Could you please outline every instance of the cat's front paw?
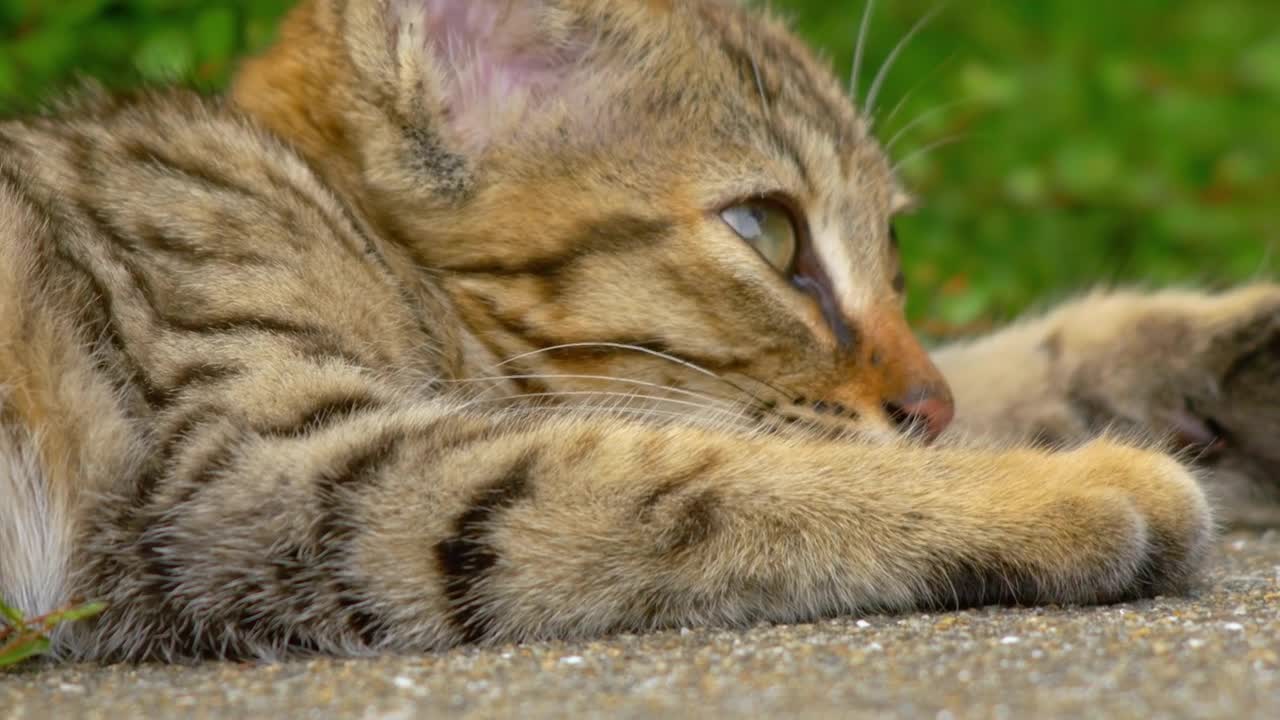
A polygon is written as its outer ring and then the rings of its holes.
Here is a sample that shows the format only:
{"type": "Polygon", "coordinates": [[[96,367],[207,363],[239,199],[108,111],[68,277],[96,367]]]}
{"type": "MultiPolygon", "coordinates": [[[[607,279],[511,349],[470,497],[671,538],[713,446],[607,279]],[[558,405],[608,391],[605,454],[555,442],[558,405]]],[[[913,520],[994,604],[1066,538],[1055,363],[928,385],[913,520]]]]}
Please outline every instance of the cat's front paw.
{"type": "Polygon", "coordinates": [[[1062,453],[1022,452],[1007,455],[1001,465],[1013,474],[995,484],[1000,490],[983,505],[980,528],[960,553],[986,548],[991,555],[969,555],[969,562],[952,565],[953,573],[937,584],[937,603],[945,607],[1002,603],[1098,604],[1184,592],[1197,580],[1214,537],[1214,522],[1208,502],[1191,471],[1170,456],[1102,439],[1062,453]]]}
{"type": "Polygon", "coordinates": [[[1214,537],[1214,521],[1208,501],[1193,473],[1173,458],[1101,439],[1069,453],[1061,459],[1075,467],[1078,488],[1097,503],[1109,505],[1102,517],[1119,517],[1122,507],[1133,513],[1132,517],[1110,529],[1097,527],[1096,541],[1102,544],[1115,543],[1114,567],[1121,569],[1119,574],[1111,576],[1118,583],[1110,590],[1122,599],[1183,592],[1194,582],[1203,566],[1214,537]]]}

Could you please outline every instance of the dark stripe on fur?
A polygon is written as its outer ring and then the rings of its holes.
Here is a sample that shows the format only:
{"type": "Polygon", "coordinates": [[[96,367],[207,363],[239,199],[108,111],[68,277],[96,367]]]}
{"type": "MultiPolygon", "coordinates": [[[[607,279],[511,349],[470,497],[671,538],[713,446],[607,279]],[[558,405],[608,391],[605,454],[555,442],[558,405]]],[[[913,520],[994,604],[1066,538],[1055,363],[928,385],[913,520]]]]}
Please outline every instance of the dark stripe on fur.
{"type": "Polygon", "coordinates": [[[498,552],[488,540],[492,527],[503,511],[532,495],[531,476],[534,458],[526,454],[505,470],[501,477],[474,497],[469,508],[458,517],[454,524],[454,535],[437,544],[435,550],[438,567],[444,578],[445,593],[451,608],[449,620],[465,643],[480,642],[489,635],[489,621],[481,614],[483,582],[499,560],[498,552]]]}
{"type": "Polygon", "coordinates": [[[180,177],[198,185],[233,194],[256,203],[259,201],[255,192],[236,183],[228,176],[211,166],[197,162],[193,154],[185,157],[171,155],[154,145],[144,144],[136,140],[124,142],[123,151],[132,162],[152,167],[175,176],[180,177]]]}
{"type": "Polygon", "coordinates": [[[686,489],[693,482],[706,476],[710,471],[721,463],[722,459],[716,451],[708,451],[707,456],[701,459],[690,467],[674,474],[670,477],[660,482],[657,487],[643,498],[639,504],[638,517],[642,523],[654,522],[656,507],[666,499],[686,489]]]}
{"type": "Polygon", "coordinates": [[[561,243],[562,250],[542,257],[514,263],[492,262],[445,264],[440,269],[454,273],[511,276],[522,275],[553,276],[567,267],[588,257],[599,254],[613,255],[639,249],[650,248],[672,232],[671,223],[630,215],[618,215],[589,223],[561,243]]]}
{"type": "Polygon", "coordinates": [[[264,429],[262,434],[283,438],[298,438],[305,437],[322,430],[333,427],[356,416],[376,410],[384,406],[382,402],[366,394],[348,394],[344,393],[325,398],[304,412],[294,421],[284,425],[264,429]]]}
{"type": "MultiPolygon", "coordinates": [[[[211,406],[199,406],[186,412],[176,424],[157,439],[162,443],[145,470],[134,483],[133,492],[127,499],[128,513],[133,519],[136,527],[141,522],[148,521],[151,501],[159,486],[171,473],[175,459],[181,454],[183,447],[193,439],[197,430],[217,419],[225,417],[224,409],[211,406]]],[[[140,532],[143,527],[137,527],[140,532]]]]}
{"type": "Polygon", "coordinates": [[[106,284],[89,266],[60,246],[56,256],[80,275],[95,297],[93,306],[100,309],[102,319],[88,327],[89,341],[95,345],[98,353],[106,352],[123,364],[125,373],[129,378],[132,386],[124,389],[140,392],[147,405],[154,410],[163,406],[167,401],[168,394],[157,385],[146,372],[140,362],[133,356],[130,348],[119,329],[115,309],[116,301],[106,284]]]}
{"type": "MultiPolygon", "coordinates": [[[[348,366],[359,367],[369,367],[369,361],[350,349],[336,332],[328,328],[262,315],[230,316],[210,319],[190,318],[165,314],[161,314],[156,318],[172,330],[206,336],[254,333],[273,335],[290,340],[302,355],[312,359],[332,361],[336,360],[348,366]]],[[[389,358],[381,357],[380,362],[384,365],[390,364],[389,358]]]]}
{"type": "MultiPolygon", "coordinates": [[[[771,114],[779,99],[776,90],[763,69],[751,57],[746,50],[733,44],[726,38],[722,37],[721,48],[738,74],[741,85],[750,98],[760,97],[763,105],[762,111],[771,114]]],[[[807,187],[811,189],[814,187],[806,162],[798,147],[778,123],[764,123],[765,139],[774,146],[774,149],[789,160],[807,187]]]]}
{"type": "Polygon", "coordinates": [[[47,202],[45,198],[38,196],[27,177],[18,170],[6,163],[0,161],[0,181],[9,186],[14,194],[31,210],[47,221],[57,217],[53,208],[47,202]]]}
{"type": "Polygon", "coordinates": [[[181,522],[180,513],[215,475],[224,474],[233,467],[237,443],[227,442],[210,452],[200,467],[186,482],[186,487],[178,500],[168,507],[134,516],[135,527],[141,528],[141,532],[135,545],[138,556],[143,565],[145,589],[139,594],[154,604],[153,611],[164,624],[177,626],[181,612],[173,607],[170,598],[180,586],[185,564],[182,559],[170,560],[162,549],[174,547],[173,536],[176,524],[181,522]]]}
{"type": "Polygon", "coordinates": [[[1218,346],[1250,349],[1245,351],[1230,364],[1219,383],[1221,387],[1231,387],[1244,372],[1257,365],[1268,357],[1280,358],[1280,332],[1275,316],[1266,312],[1254,321],[1232,331],[1224,341],[1219,341],[1218,346]]]}
{"type": "Polygon", "coordinates": [[[354,539],[359,531],[359,522],[352,506],[356,499],[367,493],[388,465],[396,459],[403,436],[393,433],[376,438],[336,467],[319,478],[316,491],[323,514],[315,529],[314,544],[320,548],[321,566],[331,571],[337,604],[352,632],[369,648],[377,648],[385,642],[389,624],[372,611],[369,597],[360,587],[349,580],[352,568],[357,564],[352,557],[354,539]]]}
{"type": "Polygon", "coordinates": [[[960,610],[998,604],[1035,604],[1044,600],[1043,590],[1033,577],[1024,571],[985,560],[962,559],[939,569],[929,584],[931,591],[921,604],[922,608],[934,610],[960,610]]]}
{"type": "Polygon", "coordinates": [[[680,555],[707,541],[716,531],[722,500],[716,491],[708,489],[697,493],[683,500],[672,516],[672,524],[666,536],[662,552],[667,555],[680,555]]]}
{"type": "MultiPolygon", "coordinates": [[[[170,313],[166,304],[160,300],[149,273],[136,263],[121,255],[120,251],[136,257],[140,255],[138,244],[123,234],[113,221],[97,208],[82,203],[80,211],[102,237],[108,239],[115,250],[113,260],[129,274],[135,288],[141,295],[157,322],[167,326],[171,330],[201,334],[233,334],[247,332],[262,332],[298,338],[306,344],[318,343],[329,349],[343,345],[331,330],[267,316],[241,316],[212,319],[196,319],[170,313]]],[[[348,357],[354,354],[344,351],[348,357]]]]}
{"type": "Polygon", "coordinates": [[[241,376],[244,371],[242,367],[223,364],[203,362],[195,362],[179,369],[172,379],[167,383],[166,394],[172,398],[194,389],[216,384],[241,376]]]}
{"type": "MultiPolygon", "coordinates": [[[[714,358],[682,352],[656,339],[639,339],[624,337],[601,337],[575,347],[561,347],[578,344],[572,339],[559,339],[545,335],[522,320],[497,313],[496,309],[490,316],[509,334],[519,338],[546,357],[565,362],[586,361],[596,361],[614,356],[645,356],[644,350],[679,358],[714,372],[725,373],[737,372],[747,365],[749,361],[733,358],[714,358]]],[[[498,345],[491,345],[490,349],[498,356],[507,356],[512,354],[498,345]]]]}
{"type": "MultiPolygon", "coordinates": [[[[210,263],[223,263],[233,265],[239,268],[270,265],[271,260],[265,256],[245,251],[234,251],[224,247],[215,246],[205,247],[199,244],[179,239],[171,234],[165,233],[153,227],[138,228],[138,237],[150,250],[172,256],[189,266],[198,266],[210,263]]],[[[239,221],[239,216],[231,216],[228,212],[229,217],[223,218],[218,224],[228,236],[239,234],[230,231],[239,221]]]]}
{"type": "Polygon", "coordinates": [[[175,316],[162,316],[164,323],[175,330],[204,335],[216,335],[250,333],[266,333],[280,335],[297,335],[310,336],[327,334],[331,331],[317,327],[305,325],[289,320],[260,315],[243,315],[204,319],[187,318],[175,316]]]}
{"type": "Polygon", "coordinates": [[[662,528],[657,552],[665,556],[679,555],[704,542],[715,532],[722,500],[716,491],[708,488],[690,491],[688,486],[702,479],[724,461],[717,451],[709,451],[705,456],[689,467],[674,474],[641,500],[638,517],[642,523],[662,528]],[[666,506],[659,510],[660,505],[666,506]]]}
{"type": "MultiPolygon", "coordinates": [[[[341,242],[342,247],[360,262],[358,266],[364,269],[373,269],[366,262],[372,258],[389,273],[390,267],[366,231],[366,226],[360,222],[348,206],[333,195],[321,189],[318,193],[322,197],[315,197],[308,193],[296,182],[276,172],[274,168],[265,166],[257,169],[264,173],[272,188],[288,193],[302,206],[317,214],[322,220],[322,225],[327,228],[336,236],[347,236],[340,239],[354,242],[341,242]]],[[[306,239],[298,246],[305,249],[306,239]]]]}

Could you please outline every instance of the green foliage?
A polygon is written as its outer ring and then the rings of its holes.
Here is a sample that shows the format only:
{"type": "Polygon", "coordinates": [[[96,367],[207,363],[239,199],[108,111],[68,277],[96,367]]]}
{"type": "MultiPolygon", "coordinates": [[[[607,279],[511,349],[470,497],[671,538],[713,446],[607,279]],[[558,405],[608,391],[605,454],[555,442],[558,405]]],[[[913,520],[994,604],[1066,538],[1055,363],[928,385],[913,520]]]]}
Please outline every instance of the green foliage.
{"type": "MultiPolygon", "coordinates": [[[[891,152],[907,161],[901,174],[925,202],[922,210],[899,224],[914,289],[910,314],[938,333],[981,328],[1040,301],[1096,284],[1226,284],[1276,272],[1280,235],[1280,3],[1257,0],[1123,0],[990,0],[952,4],[904,52],[885,86],[881,138],[891,138],[904,123],[947,103],[960,103],[925,117],[891,152]],[[954,136],[958,142],[910,160],[913,150],[954,136]],[[890,121],[886,114],[910,91],[899,113],[890,121]]],[[[859,6],[809,0],[790,3],[795,18],[819,47],[826,47],[839,67],[850,67],[859,6]]],[[[868,43],[872,68],[937,0],[883,1],[868,43]]]]}
{"type": "Polygon", "coordinates": [[[94,603],[78,605],[37,618],[27,619],[19,612],[0,601],[0,669],[8,668],[45,653],[50,649],[49,634],[59,626],[91,618],[101,613],[106,608],[102,604],[94,603]]]}
{"type": "MultiPolygon", "coordinates": [[[[902,175],[925,201],[921,211],[899,223],[914,288],[910,314],[935,334],[985,326],[1042,299],[1098,283],[1230,283],[1278,269],[1272,253],[1280,241],[1280,62],[1280,3],[1257,0],[977,0],[951,4],[904,52],[883,88],[878,134],[884,140],[928,111],[891,150],[904,163],[902,175]],[[912,158],[913,151],[954,136],[958,142],[912,158]]],[[[0,110],[28,109],[84,72],[115,86],[178,79],[211,89],[224,85],[238,56],[264,46],[290,0],[0,0],[0,110]]],[[[849,68],[862,4],[824,0],[772,0],[840,68],[849,68]]],[[[938,0],[884,0],[873,21],[863,83],[913,24],[936,5],[938,0]]]]}
{"type": "Polygon", "coordinates": [[[112,87],[179,80],[205,88],[218,88],[227,82],[239,55],[260,49],[272,38],[276,23],[293,1],[289,0],[0,0],[0,112],[26,109],[82,76],[96,77],[112,87]]]}

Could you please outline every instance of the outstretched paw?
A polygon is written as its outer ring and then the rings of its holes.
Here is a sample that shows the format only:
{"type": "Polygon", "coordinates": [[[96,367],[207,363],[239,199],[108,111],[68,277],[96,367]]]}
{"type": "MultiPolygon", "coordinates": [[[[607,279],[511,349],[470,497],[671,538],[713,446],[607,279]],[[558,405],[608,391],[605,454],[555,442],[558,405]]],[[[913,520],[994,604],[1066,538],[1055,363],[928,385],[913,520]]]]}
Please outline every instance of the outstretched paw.
{"type": "Polygon", "coordinates": [[[1074,452],[1080,467],[1087,469],[1083,486],[1096,490],[1104,489],[1121,493],[1141,519],[1145,537],[1137,567],[1124,592],[1129,598],[1182,592],[1196,581],[1214,537],[1214,520],[1205,495],[1196,479],[1190,471],[1172,458],[1106,441],[1097,441],[1074,452]]]}

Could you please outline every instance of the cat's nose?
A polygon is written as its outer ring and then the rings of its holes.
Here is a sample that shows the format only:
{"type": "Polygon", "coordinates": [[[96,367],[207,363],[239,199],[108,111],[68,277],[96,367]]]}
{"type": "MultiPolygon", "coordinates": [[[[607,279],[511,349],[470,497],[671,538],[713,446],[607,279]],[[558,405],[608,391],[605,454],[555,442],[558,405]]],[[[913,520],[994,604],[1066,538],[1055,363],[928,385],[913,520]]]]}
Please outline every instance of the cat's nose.
{"type": "Polygon", "coordinates": [[[948,387],[922,386],[913,389],[900,398],[885,402],[884,406],[885,412],[900,431],[908,433],[921,433],[928,442],[936,441],[950,425],[955,417],[955,404],[948,387]]]}

